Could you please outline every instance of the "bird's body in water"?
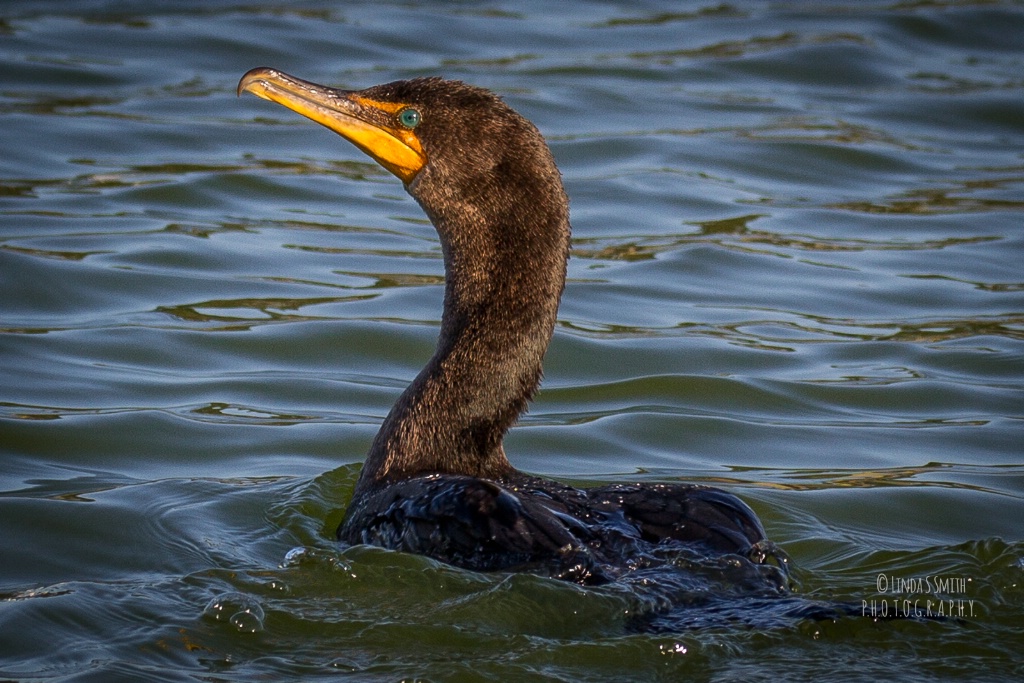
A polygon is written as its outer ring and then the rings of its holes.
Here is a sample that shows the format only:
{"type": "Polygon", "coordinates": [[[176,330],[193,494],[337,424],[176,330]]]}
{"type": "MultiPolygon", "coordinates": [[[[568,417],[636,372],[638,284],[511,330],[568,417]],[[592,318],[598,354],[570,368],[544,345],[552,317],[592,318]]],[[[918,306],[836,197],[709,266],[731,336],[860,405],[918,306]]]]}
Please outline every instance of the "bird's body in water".
{"type": "Polygon", "coordinates": [[[435,354],[395,404],[372,444],[338,536],[343,542],[371,544],[426,555],[469,569],[529,571],[586,584],[606,584],[661,562],[680,562],[668,549],[709,558],[720,565],[743,566],[778,591],[786,581],[763,563],[773,553],[760,522],[749,507],[733,495],[711,487],[684,484],[637,484],[578,489],[518,472],[506,458],[502,440],[540,385],[542,359],[552,335],[565,279],[570,240],[568,201],[550,149],[535,127],[488,90],[435,78],[393,82],[359,91],[343,91],[306,82],[271,69],[259,68],[244,75],[238,89],[279,103],[341,134],[401,179],[437,229],[444,255],[446,278],[440,335],[435,354]]]}

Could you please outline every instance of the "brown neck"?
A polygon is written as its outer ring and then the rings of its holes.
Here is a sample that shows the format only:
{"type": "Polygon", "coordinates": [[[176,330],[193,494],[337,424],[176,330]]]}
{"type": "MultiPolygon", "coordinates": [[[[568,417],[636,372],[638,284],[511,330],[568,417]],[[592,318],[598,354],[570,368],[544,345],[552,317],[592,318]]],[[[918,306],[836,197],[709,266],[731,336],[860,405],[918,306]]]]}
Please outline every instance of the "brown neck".
{"type": "Polygon", "coordinates": [[[568,204],[552,162],[552,171],[528,183],[516,182],[519,196],[508,202],[488,200],[506,189],[501,183],[484,184],[471,191],[434,193],[430,188],[450,185],[418,178],[410,188],[437,228],[444,254],[446,281],[440,336],[435,354],[395,404],[371,446],[357,489],[357,494],[375,485],[420,474],[443,473],[495,478],[513,472],[501,446],[505,433],[523,411],[540,382],[542,359],[554,330],[559,299],[564,286],[569,245],[568,204]]]}

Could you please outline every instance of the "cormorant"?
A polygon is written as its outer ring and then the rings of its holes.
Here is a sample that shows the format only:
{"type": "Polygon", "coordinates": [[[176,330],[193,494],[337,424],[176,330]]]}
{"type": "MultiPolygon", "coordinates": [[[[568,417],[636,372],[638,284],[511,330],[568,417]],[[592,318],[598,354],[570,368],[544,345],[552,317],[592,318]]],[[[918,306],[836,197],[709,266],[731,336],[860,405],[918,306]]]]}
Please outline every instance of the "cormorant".
{"type": "Polygon", "coordinates": [[[542,360],[553,332],[570,249],[569,203],[549,147],[537,129],[489,90],[437,77],[397,81],[354,92],[326,87],[267,68],[256,68],[243,75],[237,89],[283,105],[343,136],[399,178],[430,219],[441,239],[446,275],[440,335],[434,355],[392,408],[371,446],[337,538],[349,544],[369,544],[425,555],[468,569],[529,571],[590,585],[608,582],[649,564],[667,546],[758,564],[771,559],[763,528],[754,512],[736,496],[708,486],[680,484],[619,484],[581,490],[517,471],[505,456],[503,438],[540,385],[542,360]]]}

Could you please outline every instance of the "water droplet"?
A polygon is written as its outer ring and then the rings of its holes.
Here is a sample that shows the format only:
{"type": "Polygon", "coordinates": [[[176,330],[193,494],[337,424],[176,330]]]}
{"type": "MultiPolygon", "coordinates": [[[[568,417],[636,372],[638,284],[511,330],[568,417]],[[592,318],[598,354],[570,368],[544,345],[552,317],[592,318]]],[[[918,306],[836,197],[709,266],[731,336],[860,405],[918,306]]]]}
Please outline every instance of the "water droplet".
{"type": "Polygon", "coordinates": [[[303,547],[295,547],[288,551],[285,555],[282,565],[282,567],[287,567],[297,565],[307,554],[307,549],[303,547]]]}
{"type": "Polygon", "coordinates": [[[281,565],[282,568],[291,568],[303,565],[319,566],[324,567],[347,574],[352,578],[357,578],[349,563],[334,551],[325,551],[314,548],[296,547],[287,552],[281,565]]]}
{"type": "Polygon", "coordinates": [[[203,615],[217,621],[228,622],[241,632],[248,633],[255,633],[263,630],[264,626],[265,613],[259,602],[251,596],[237,592],[231,592],[212,598],[204,608],[203,615]]]}
{"type": "Polygon", "coordinates": [[[247,608],[234,614],[230,617],[230,621],[240,632],[247,633],[256,633],[262,631],[264,627],[264,612],[257,604],[256,609],[247,608]]]}

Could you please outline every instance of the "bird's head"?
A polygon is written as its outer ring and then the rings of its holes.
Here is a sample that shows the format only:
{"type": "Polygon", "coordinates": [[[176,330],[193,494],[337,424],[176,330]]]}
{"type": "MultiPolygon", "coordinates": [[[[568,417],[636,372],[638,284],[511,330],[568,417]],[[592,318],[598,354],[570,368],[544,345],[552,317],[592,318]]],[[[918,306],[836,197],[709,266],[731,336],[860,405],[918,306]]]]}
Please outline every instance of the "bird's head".
{"type": "Polygon", "coordinates": [[[488,90],[441,78],[419,78],[388,83],[357,91],[337,89],[305,81],[273,69],[261,67],[248,71],[239,82],[238,93],[246,91],[284,106],[332,130],[351,142],[400,179],[414,196],[418,196],[416,189],[425,176],[433,178],[433,184],[471,194],[474,184],[487,184],[489,176],[502,175],[509,168],[529,168],[538,171],[550,182],[550,174],[558,175],[547,146],[536,128],[488,90]]]}

